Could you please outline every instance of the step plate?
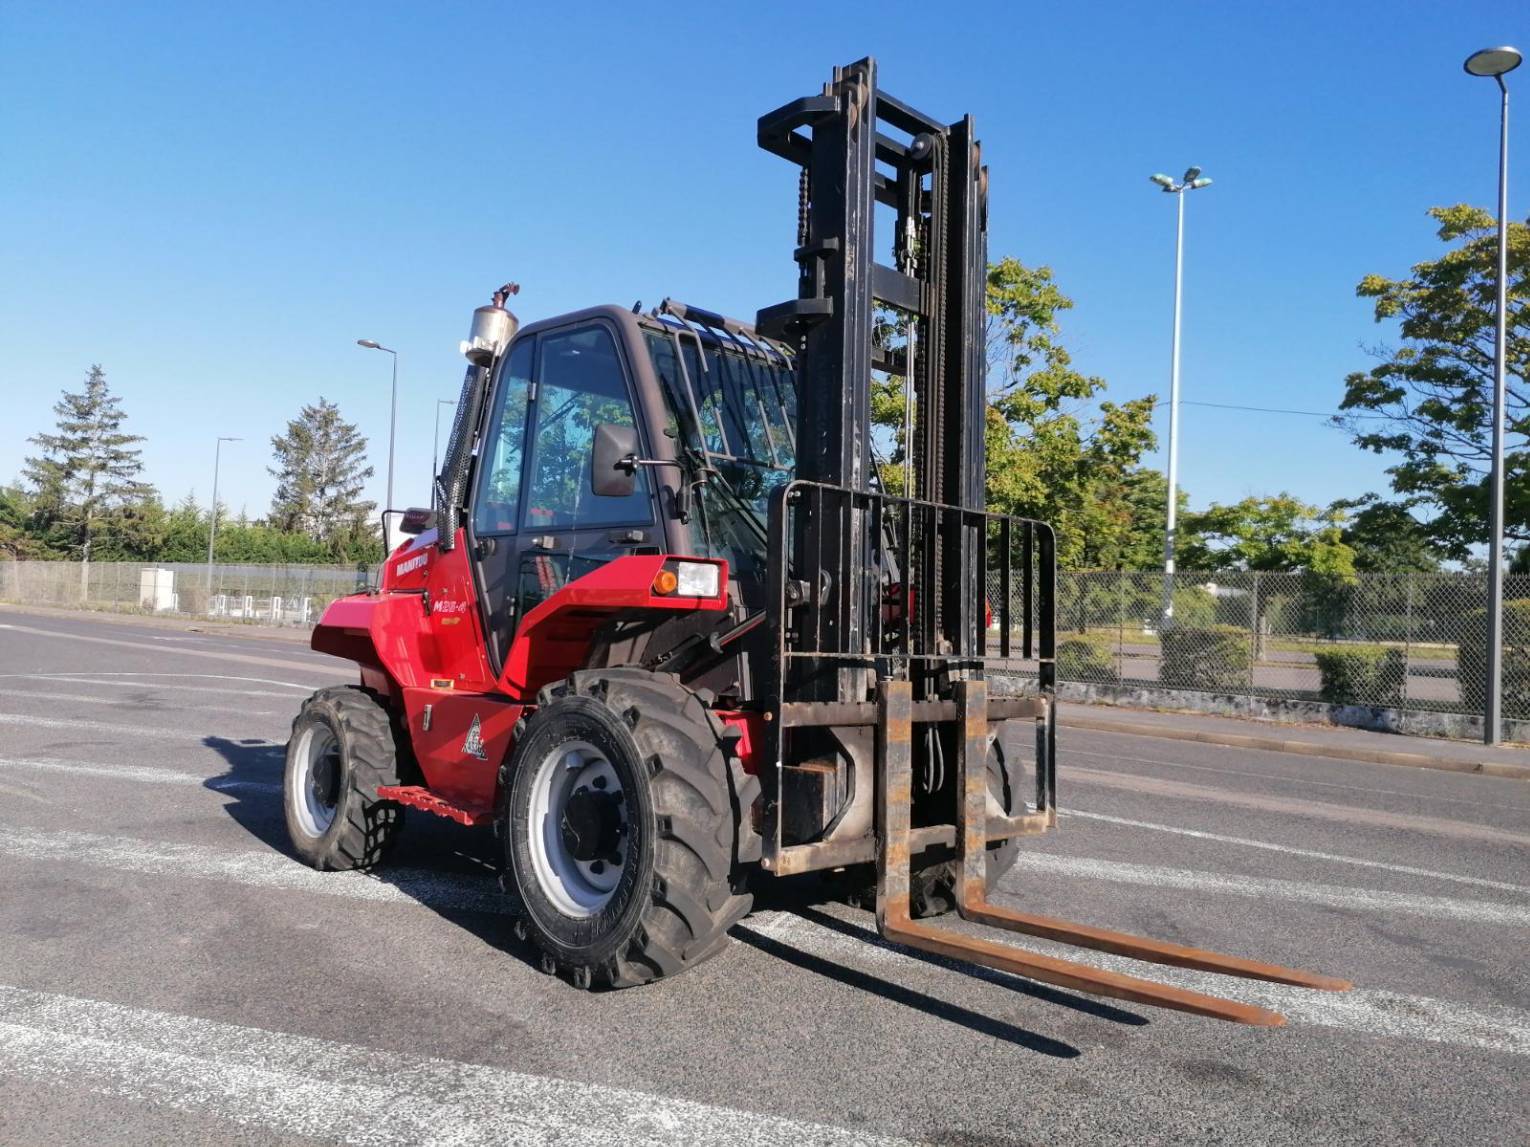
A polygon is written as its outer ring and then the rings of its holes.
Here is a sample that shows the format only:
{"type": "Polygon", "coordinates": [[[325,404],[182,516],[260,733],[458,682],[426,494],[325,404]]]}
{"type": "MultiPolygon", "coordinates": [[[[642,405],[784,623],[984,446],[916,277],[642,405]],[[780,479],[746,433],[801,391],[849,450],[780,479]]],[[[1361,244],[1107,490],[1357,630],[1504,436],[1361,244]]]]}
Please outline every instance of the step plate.
{"type": "Polygon", "coordinates": [[[378,797],[449,819],[466,826],[481,826],[491,824],[493,819],[492,809],[474,805],[463,805],[452,802],[434,793],[422,786],[379,786],[377,790],[378,797]]]}

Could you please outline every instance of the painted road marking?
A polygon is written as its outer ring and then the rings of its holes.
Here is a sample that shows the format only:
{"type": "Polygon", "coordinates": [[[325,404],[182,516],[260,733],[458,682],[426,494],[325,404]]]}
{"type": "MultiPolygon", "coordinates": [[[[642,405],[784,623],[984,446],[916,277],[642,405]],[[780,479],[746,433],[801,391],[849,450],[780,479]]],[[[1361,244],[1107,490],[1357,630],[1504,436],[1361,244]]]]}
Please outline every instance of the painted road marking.
{"type": "MultiPolygon", "coordinates": [[[[1005,943],[1024,950],[1059,956],[1097,968],[1129,974],[1278,1011],[1293,1025],[1321,1026],[1381,1036],[1462,1046],[1480,1050],[1530,1056],[1530,1011],[1503,1006],[1469,1006],[1432,998],[1364,988],[1342,993],[1324,992],[1143,963],[1108,954],[1054,945],[1017,943],[1018,936],[1006,935],[1005,943]]],[[[804,952],[838,962],[915,969],[929,961],[908,954],[861,925],[843,920],[833,929],[788,912],[765,912],[750,917],[739,927],[804,952]]],[[[1005,973],[991,972],[983,978],[1003,983],[1005,973]]]]}
{"type": "Polygon", "coordinates": [[[423,904],[436,909],[463,910],[507,914],[511,910],[494,877],[407,868],[383,868],[376,875],[353,871],[321,873],[275,851],[242,851],[71,831],[46,831],[0,825],[0,854],[23,860],[47,861],[58,860],[150,875],[224,881],[265,888],[319,893],[372,902],[423,904]]]}
{"type": "Polygon", "coordinates": [[[1101,880],[1117,883],[1288,901],[1341,909],[1424,916],[1432,918],[1521,927],[1530,926],[1530,907],[1490,901],[1479,901],[1318,884],[1302,881],[1220,874],[1029,851],[1021,851],[1015,866],[1049,875],[1101,880]]]}
{"type": "Polygon", "coordinates": [[[292,693],[274,693],[270,690],[246,690],[242,688],[220,688],[215,685],[183,685],[179,682],[163,681],[133,681],[133,677],[195,677],[212,681],[232,681],[255,682],[260,685],[280,685],[284,688],[312,693],[313,685],[298,685],[290,681],[269,681],[268,677],[231,677],[218,673],[95,673],[86,670],[84,673],[0,673],[0,677],[10,677],[17,680],[17,684],[34,681],[53,682],[70,685],[111,685],[132,690],[175,690],[181,693],[221,693],[229,697],[279,697],[283,700],[292,700],[292,693]]]}
{"type": "MultiPolygon", "coordinates": [[[[1101,752],[1081,749],[1069,744],[1065,750],[1066,755],[1094,757],[1118,763],[1127,761],[1180,769],[1206,772],[1285,783],[1302,787],[1323,787],[1370,795],[1388,795],[1414,799],[1424,804],[1451,803],[1481,807],[1490,798],[1452,798],[1432,794],[1317,780],[1304,776],[1262,771],[1256,766],[1245,769],[1237,769],[1186,763],[1160,758],[1101,752]]],[[[1306,755],[1292,756],[1265,751],[1292,761],[1311,764],[1322,762],[1306,755]]],[[[1530,810],[1530,806],[1503,804],[1495,800],[1492,807],[1530,810]]],[[[1393,769],[1397,767],[1388,765],[1379,767],[1393,769]]],[[[1218,747],[1197,743],[1202,747],[1218,747]]],[[[1349,762],[1345,764],[1370,762],[1349,762]]]]}
{"type": "Polygon", "coordinates": [[[846,1147],[899,1142],[851,1130],[726,1108],[609,1086],[549,1078],[487,1066],[399,1053],[99,1001],[0,985],[0,1071],[29,1082],[64,1085],[181,1111],[203,1112],[272,1134],[367,1144],[581,1144],[616,1147],[638,1144],[823,1145],[846,1147]]]}
{"type": "Polygon", "coordinates": [[[281,792],[281,782],[241,780],[223,777],[207,777],[177,770],[147,766],[118,765],[47,759],[0,758],[0,768],[59,772],[141,783],[187,785],[222,791],[246,791],[281,792]]]}
{"type": "Polygon", "coordinates": [[[1199,839],[1276,852],[1328,862],[1337,862],[1403,874],[1459,883],[1530,895],[1530,887],[1504,882],[1293,847],[1261,841],[1070,809],[1058,815],[1067,818],[1074,817],[1163,832],[1199,839]]]}
{"type": "MultiPolygon", "coordinates": [[[[33,699],[76,703],[97,704],[119,707],[153,708],[131,698],[116,696],[43,692],[27,689],[0,694],[0,701],[12,702],[33,699]]],[[[250,709],[238,704],[212,704],[203,702],[197,708],[221,710],[255,716],[275,716],[282,715],[273,710],[250,709]]],[[[237,698],[239,694],[228,691],[219,691],[231,698],[237,698]]]]}
{"type": "Polygon", "coordinates": [[[188,678],[265,684],[307,692],[314,692],[314,686],[264,678],[215,674],[105,671],[72,671],[66,672],[0,674],[0,678],[34,680],[71,680],[94,684],[140,687],[147,685],[158,688],[216,692],[231,692],[251,696],[288,696],[280,694],[238,690],[218,689],[201,686],[156,682],[144,682],[116,679],[149,678],[188,678]]]}
{"type": "Polygon", "coordinates": [[[1125,790],[1140,794],[1209,801],[1223,805],[1332,821],[1352,826],[1369,825],[1391,829],[1402,829],[1488,843],[1530,846],[1530,835],[1474,823],[1422,815],[1407,814],[1303,799],[1241,792],[1135,774],[1074,766],[1066,771],[1069,782],[1125,790]]]}
{"type": "MultiPolygon", "coordinates": [[[[318,674],[331,677],[343,670],[342,663],[327,665],[320,662],[307,663],[256,656],[249,654],[185,648],[176,648],[172,656],[207,658],[270,666],[296,672],[318,674]]],[[[13,630],[45,637],[125,647],[145,653],[144,646],[140,641],[81,634],[27,626],[11,625],[13,630]]]]}
{"type": "MultiPolygon", "coordinates": [[[[104,733],[131,736],[159,738],[203,740],[209,735],[203,731],[179,729],[162,726],[130,725],[76,719],[50,718],[18,714],[0,713],[0,724],[16,725],[78,733],[104,733]]],[[[256,747],[283,743],[262,739],[248,739],[240,738],[238,744],[256,747]]]]}
{"type": "MultiPolygon", "coordinates": [[[[438,909],[509,913],[509,904],[492,877],[411,869],[384,869],[380,877],[356,872],[320,873],[272,852],[233,852],[207,847],[74,832],[0,827],[0,854],[18,859],[90,865],[149,875],[216,880],[256,887],[337,895],[361,901],[422,904],[438,909]]],[[[1374,990],[1324,993],[1156,966],[1148,974],[1154,979],[1279,1010],[1297,1022],[1530,1055],[1530,1012],[1504,1007],[1469,1007],[1435,999],[1374,990]]],[[[741,928],[827,958],[872,965],[903,961],[911,968],[920,963],[862,926],[843,921],[849,937],[789,913],[768,911],[750,917],[741,928]]],[[[1068,958],[1113,970],[1144,974],[1139,962],[1066,948],[1068,958]]],[[[1008,983],[1003,973],[984,972],[981,978],[1008,983]]],[[[1055,946],[1039,945],[1028,950],[1059,952],[1055,946]]]]}

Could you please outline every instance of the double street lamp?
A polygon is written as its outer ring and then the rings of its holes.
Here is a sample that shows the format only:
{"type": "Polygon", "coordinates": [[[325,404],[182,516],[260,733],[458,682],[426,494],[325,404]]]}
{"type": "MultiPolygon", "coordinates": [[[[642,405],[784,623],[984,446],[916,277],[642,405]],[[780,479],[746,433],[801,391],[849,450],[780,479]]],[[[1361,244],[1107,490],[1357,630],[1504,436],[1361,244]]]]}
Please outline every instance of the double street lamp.
{"type": "Polygon", "coordinates": [[[1508,92],[1502,76],[1520,66],[1522,54],[1513,47],[1504,46],[1477,51],[1464,62],[1464,70],[1474,76],[1494,78],[1500,91],[1500,124],[1498,201],[1498,233],[1494,391],[1491,442],[1489,567],[1487,655],[1488,680],[1484,710],[1484,742],[1493,746],[1501,740],[1503,549],[1505,466],[1504,444],[1505,434],[1508,219],[1507,206],[1508,92]]]}
{"type": "Polygon", "coordinates": [[[389,514],[393,508],[394,456],[397,404],[397,373],[398,356],[396,351],[370,339],[358,339],[356,344],[364,348],[382,351],[392,356],[392,382],[387,479],[386,502],[383,513],[383,525],[385,552],[391,552],[389,521],[389,514]]]}
{"type": "Polygon", "coordinates": [[[1162,173],[1152,175],[1149,179],[1165,193],[1176,195],[1177,201],[1177,217],[1169,427],[1167,449],[1167,507],[1164,558],[1164,581],[1162,619],[1164,627],[1172,623],[1177,510],[1178,434],[1180,375],[1180,348],[1184,215],[1185,193],[1209,186],[1213,180],[1202,176],[1199,166],[1190,166],[1178,182],[1162,173]]]}

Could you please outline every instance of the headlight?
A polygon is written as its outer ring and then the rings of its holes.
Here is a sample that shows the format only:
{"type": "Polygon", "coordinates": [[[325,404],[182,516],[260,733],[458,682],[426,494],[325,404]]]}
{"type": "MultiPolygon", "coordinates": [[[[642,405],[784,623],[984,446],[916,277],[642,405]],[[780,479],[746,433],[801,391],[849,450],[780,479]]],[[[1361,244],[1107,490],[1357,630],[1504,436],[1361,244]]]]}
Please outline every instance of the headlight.
{"type": "Polygon", "coordinates": [[[720,585],[720,571],[718,566],[710,563],[692,562],[678,562],[674,567],[677,578],[676,591],[679,595],[714,598],[718,596],[720,585]]]}

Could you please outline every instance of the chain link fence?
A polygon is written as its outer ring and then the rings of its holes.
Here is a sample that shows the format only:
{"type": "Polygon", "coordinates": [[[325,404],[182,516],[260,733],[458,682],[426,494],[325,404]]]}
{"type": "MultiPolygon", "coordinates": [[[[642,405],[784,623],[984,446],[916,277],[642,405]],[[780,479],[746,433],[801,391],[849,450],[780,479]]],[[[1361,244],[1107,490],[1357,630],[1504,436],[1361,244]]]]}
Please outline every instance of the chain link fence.
{"type": "Polygon", "coordinates": [[[313,625],[333,599],[368,588],[373,572],[366,566],[223,564],[176,563],[5,561],[0,562],[0,600],[22,604],[215,619],[267,625],[313,625]]]}
{"type": "MultiPolygon", "coordinates": [[[[1477,734],[1461,717],[1480,719],[1487,695],[1485,574],[1364,574],[1348,580],[1294,573],[1178,573],[1173,577],[1170,614],[1163,575],[1156,572],[1061,572],[1057,592],[1057,676],[1079,699],[1185,705],[1217,711],[1317,717],[1313,706],[1370,711],[1355,716],[1355,724],[1467,736],[1477,734]],[[1398,722],[1395,713],[1433,718],[1398,722]]],[[[217,619],[268,625],[312,625],[332,599],[369,587],[375,572],[364,566],[221,564],[100,563],[0,561],[0,600],[24,604],[217,619]]],[[[1503,717],[1512,722],[1530,722],[1530,575],[1506,578],[1504,620],[1503,717]]],[[[996,576],[988,587],[991,600],[1001,594],[996,576]]]]}
{"type": "MultiPolygon", "coordinates": [[[[1161,572],[1063,572],[1058,575],[1057,628],[1058,680],[1097,688],[1099,699],[1157,693],[1157,701],[1185,699],[1210,710],[1268,712],[1285,701],[1288,715],[1301,716],[1300,703],[1368,709],[1396,714],[1461,715],[1481,719],[1487,688],[1486,574],[1364,574],[1348,580],[1301,573],[1176,573],[1169,593],[1161,572]]],[[[1511,721],[1530,721],[1530,576],[1514,575],[1505,579],[1503,716],[1511,721]]],[[[1418,730],[1471,736],[1467,726],[1444,719],[1413,723],[1418,730]]],[[[1356,723],[1399,728],[1409,723],[1353,714],[1356,723]]],[[[995,578],[989,595],[1000,592],[995,578]]]]}

